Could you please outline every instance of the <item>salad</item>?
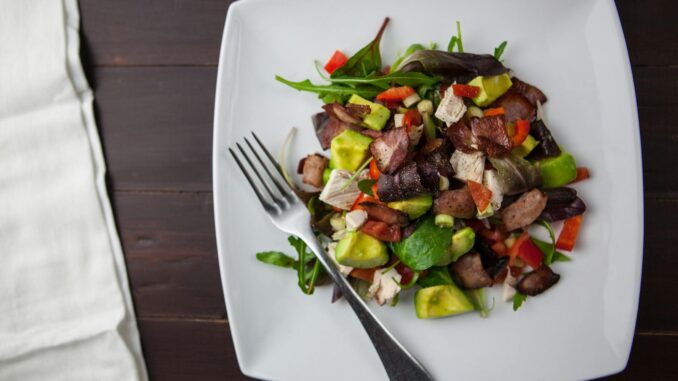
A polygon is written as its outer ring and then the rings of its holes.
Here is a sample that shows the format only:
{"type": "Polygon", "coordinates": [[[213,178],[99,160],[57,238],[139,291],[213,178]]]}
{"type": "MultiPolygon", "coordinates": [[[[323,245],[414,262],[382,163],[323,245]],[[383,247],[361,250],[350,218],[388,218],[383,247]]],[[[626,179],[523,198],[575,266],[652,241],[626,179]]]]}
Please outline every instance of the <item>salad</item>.
{"type": "MultiPolygon", "coordinates": [[[[476,310],[486,317],[489,311],[484,290],[488,287],[502,287],[503,298],[517,310],[527,298],[540,295],[558,283],[557,263],[571,260],[560,251],[573,251],[586,205],[569,184],[589,178],[588,169],[576,165],[575,158],[557,142],[544,120],[543,107],[548,98],[539,88],[516,77],[500,59],[508,42],[502,42],[491,55],[464,52],[460,25],[444,51],[433,45],[412,44],[389,66],[382,63],[379,43],[390,19],[386,18],[374,39],[349,58],[338,49],[324,66],[316,62],[318,73],[328,84],[314,84],[309,80],[295,82],[276,76],[276,80],[298,90],[316,93],[323,102],[322,111],[312,116],[315,133],[324,153],[312,153],[300,160],[298,169],[302,182],[316,191],[301,190],[286,173],[286,179],[308,205],[314,230],[343,275],[347,276],[358,293],[381,304],[396,304],[401,292],[414,292],[415,313],[421,319],[449,316],[476,310]],[[544,242],[529,233],[531,226],[544,228],[550,239],[544,242]],[[564,220],[557,239],[551,223],[564,220]]],[[[311,295],[315,286],[327,279],[317,259],[297,237],[288,238],[298,254],[297,259],[277,251],[257,253],[259,261],[296,270],[301,291],[311,295]]],[[[333,301],[341,296],[335,286],[333,301]]],[[[283,148],[283,161],[290,134],[283,148]]]]}

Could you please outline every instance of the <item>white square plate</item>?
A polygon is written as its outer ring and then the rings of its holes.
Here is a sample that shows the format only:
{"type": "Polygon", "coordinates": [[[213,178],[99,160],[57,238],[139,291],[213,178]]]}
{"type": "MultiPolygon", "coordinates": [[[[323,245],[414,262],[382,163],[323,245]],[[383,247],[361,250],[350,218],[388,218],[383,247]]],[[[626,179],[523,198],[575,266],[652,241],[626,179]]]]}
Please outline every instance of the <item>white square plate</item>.
{"type": "Polygon", "coordinates": [[[617,372],[625,368],[633,336],[641,275],[643,218],[640,144],[634,90],[626,48],[614,3],[610,0],[546,1],[538,0],[498,1],[357,1],[249,0],[233,4],[228,12],[219,65],[214,134],[214,198],[220,268],[230,324],[240,367],[245,374],[258,378],[280,380],[386,380],[386,375],[366,335],[346,302],[330,303],[331,287],[321,287],[313,296],[305,296],[297,289],[295,273],[259,263],[254,253],[264,250],[281,250],[291,253],[284,234],[274,228],[225,149],[253,129],[273,152],[279,152],[283,138],[293,125],[299,128],[287,166],[293,173],[297,160],[311,151],[320,151],[309,117],[320,110],[321,102],[314,94],[298,92],[273,80],[276,73],[294,81],[309,78],[319,83],[313,60],[325,61],[336,48],[352,54],[372,39],[385,16],[392,17],[381,44],[385,64],[393,61],[397,51],[415,42],[433,41],[444,47],[455,29],[454,21],[461,20],[465,51],[489,54],[502,40],[509,40],[503,60],[519,77],[540,87],[547,95],[546,115],[556,139],[577,157],[579,165],[590,167],[592,178],[576,186],[589,208],[571,262],[553,265],[562,278],[558,285],[543,295],[528,299],[518,312],[499,300],[487,320],[473,314],[438,320],[417,320],[411,293],[405,293],[396,308],[371,306],[390,331],[439,379],[480,380],[516,379],[529,380],[567,380],[591,378],[617,372]]]}

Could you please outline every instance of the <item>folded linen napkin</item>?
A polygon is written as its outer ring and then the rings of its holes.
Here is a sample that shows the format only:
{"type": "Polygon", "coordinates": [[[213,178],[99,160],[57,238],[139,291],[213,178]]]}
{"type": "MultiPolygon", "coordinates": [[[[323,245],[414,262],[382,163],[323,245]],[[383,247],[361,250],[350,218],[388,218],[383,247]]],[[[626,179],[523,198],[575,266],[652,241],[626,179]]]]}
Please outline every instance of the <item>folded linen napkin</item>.
{"type": "Polygon", "coordinates": [[[0,380],[147,380],[122,253],[104,183],[105,166],[92,111],[92,93],[88,86],[79,61],[79,14],[76,0],[0,0],[0,380]]]}

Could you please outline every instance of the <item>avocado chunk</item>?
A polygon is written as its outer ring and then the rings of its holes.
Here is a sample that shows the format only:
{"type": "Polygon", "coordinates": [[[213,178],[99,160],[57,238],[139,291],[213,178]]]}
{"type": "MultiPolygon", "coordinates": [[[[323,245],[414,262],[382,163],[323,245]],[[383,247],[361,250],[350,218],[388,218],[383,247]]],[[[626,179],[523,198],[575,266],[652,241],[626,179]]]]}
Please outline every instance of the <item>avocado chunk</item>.
{"type": "Polygon", "coordinates": [[[396,201],[387,203],[388,207],[407,213],[410,219],[413,220],[423,215],[431,208],[433,201],[432,195],[428,194],[424,194],[412,198],[400,201],[396,201]]]}
{"type": "Polygon", "coordinates": [[[390,113],[389,109],[382,105],[367,100],[355,94],[353,94],[347,103],[351,103],[361,105],[365,105],[370,106],[371,112],[363,117],[363,122],[367,128],[379,131],[383,129],[387,122],[390,117],[390,113]]]}
{"type": "Polygon", "coordinates": [[[331,140],[331,151],[330,168],[335,169],[343,169],[352,172],[356,171],[367,159],[370,155],[369,150],[369,146],[372,141],[372,139],[355,131],[349,130],[345,130],[331,140]]]}
{"type": "Polygon", "coordinates": [[[359,231],[350,231],[338,242],[335,252],[335,257],[338,263],[342,265],[358,268],[371,268],[387,264],[389,257],[385,244],[377,239],[359,231]]]}
{"type": "Polygon", "coordinates": [[[559,156],[542,159],[537,162],[539,166],[544,188],[556,188],[568,184],[576,178],[577,172],[575,159],[571,154],[561,149],[561,153],[559,156]]]}
{"type": "Polygon", "coordinates": [[[480,93],[476,97],[472,99],[477,106],[486,107],[506,92],[512,85],[510,77],[507,73],[495,76],[480,76],[476,77],[468,83],[468,85],[480,87],[480,93]]]}
{"type": "Polygon", "coordinates": [[[447,284],[418,289],[415,295],[415,309],[417,317],[421,319],[436,318],[455,315],[475,310],[474,306],[465,294],[455,284],[447,284]]]}
{"type": "Polygon", "coordinates": [[[475,241],[475,233],[473,229],[469,227],[456,231],[452,237],[452,243],[450,247],[443,257],[442,256],[435,266],[445,266],[455,261],[464,254],[465,254],[473,248],[475,241]]]}
{"type": "Polygon", "coordinates": [[[532,136],[528,134],[526,138],[521,145],[513,149],[512,153],[521,158],[524,158],[540,143],[532,136]]]}

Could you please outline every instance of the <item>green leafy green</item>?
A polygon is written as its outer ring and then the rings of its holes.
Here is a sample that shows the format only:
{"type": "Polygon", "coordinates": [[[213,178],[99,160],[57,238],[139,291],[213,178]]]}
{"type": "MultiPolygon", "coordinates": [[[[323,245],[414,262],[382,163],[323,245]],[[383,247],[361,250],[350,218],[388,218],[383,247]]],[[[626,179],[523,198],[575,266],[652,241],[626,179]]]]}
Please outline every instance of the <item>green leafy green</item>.
{"type": "Polygon", "coordinates": [[[373,192],[372,191],[372,187],[376,182],[376,180],[369,179],[365,179],[358,182],[358,187],[360,191],[370,196],[374,196],[373,192]]]}
{"type": "Polygon", "coordinates": [[[516,293],[513,298],[513,310],[516,311],[520,308],[526,299],[527,295],[516,292],[516,293]]]}
{"type": "MultiPolygon", "coordinates": [[[[554,245],[547,242],[542,241],[538,239],[531,237],[532,242],[544,253],[548,252],[553,250],[554,245]]],[[[570,257],[558,251],[553,251],[552,261],[544,264],[550,264],[554,262],[567,262],[572,261],[570,257]]],[[[546,255],[545,253],[545,259],[546,255]]]]}
{"type": "Polygon", "coordinates": [[[501,44],[494,49],[494,57],[498,60],[499,60],[503,53],[507,45],[507,41],[503,41],[501,44]]]}
{"type": "Polygon", "coordinates": [[[405,58],[417,51],[422,50],[428,49],[433,50],[437,48],[437,44],[431,41],[428,48],[421,44],[417,43],[411,45],[407,48],[403,54],[398,56],[391,66],[391,72],[393,72],[405,58]]]}
{"type": "Polygon", "coordinates": [[[417,284],[423,288],[441,285],[454,284],[454,283],[447,267],[448,266],[435,266],[428,269],[427,275],[418,279],[417,284]]]}
{"type": "Polygon", "coordinates": [[[486,299],[484,291],[484,288],[479,288],[481,289],[466,290],[465,293],[473,305],[475,310],[477,310],[482,318],[489,316],[489,312],[492,308],[488,308],[486,299]]]}
{"type": "Polygon", "coordinates": [[[423,85],[432,86],[440,82],[442,79],[436,76],[431,76],[418,72],[394,72],[384,75],[373,73],[366,76],[357,77],[349,76],[344,76],[336,78],[326,76],[322,70],[322,64],[316,60],[316,69],[319,75],[324,79],[334,84],[342,84],[353,88],[360,85],[377,87],[381,91],[387,89],[393,85],[404,85],[414,87],[418,87],[423,85]]]}
{"type": "Polygon", "coordinates": [[[455,47],[457,48],[457,52],[462,52],[465,50],[463,49],[462,36],[460,23],[458,20],[456,23],[457,30],[457,34],[452,36],[448,44],[447,51],[449,52],[453,52],[455,47]]]}
{"type": "Polygon", "coordinates": [[[273,251],[268,251],[266,252],[260,252],[256,254],[256,258],[261,262],[281,267],[290,268],[295,266],[296,262],[293,258],[288,256],[281,252],[273,251]]]}
{"type": "Polygon", "coordinates": [[[380,42],[384,31],[389,21],[389,17],[385,18],[383,23],[374,39],[352,56],[348,60],[345,64],[334,71],[331,75],[332,78],[338,78],[344,76],[366,76],[374,72],[380,71],[382,64],[380,50],[380,42]]]}
{"type": "Polygon", "coordinates": [[[422,270],[427,269],[436,264],[447,251],[451,244],[453,233],[452,229],[448,228],[443,228],[436,226],[433,215],[429,215],[419,220],[416,230],[410,236],[393,245],[395,254],[401,259],[404,264],[414,270],[422,270]]]}
{"type": "Polygon", "coordinates": [[[353,94],[357,94],[366,99],[371,99],[381,92],[379,88],[372,86],[357,86],[353,87],[341,85],[336,85],[332,84],[328,85],[315,85],[308,79],[301,81],[293,82],[276,75],[275,79],[280,82],[300,91],[305,91],[319,94],[319,96],[324,102],[329,103],[337,101],[343,101],[353,94]]]}
{"type": "Polygon", "coordinates": [[[312,294],[318,277],[323,271],[319,262],[313,253],[309,251],[307,246],[300,238],[293,236],[289,236],[288,241],[293,248],[297,251],[298,256],[297,260],[281,252],[273,251],[261,252],[256,254],[256,258],[261,262],[281,267],[292,268],[297,271],[298,279],[298,284],[301,290],[306,294],[312,294]]]}
{"type": "Polygon", "coordinates": [[[548,232],[549,236],[551,240],[551,244],[543,247],[548,250],[542,250],[542,247],[539,247],[544,254],[543,260],[544,264],[549,265],[553,262],[553,258],[555,253],[555,245],[556,243],[555,234],[550,224],[546,221],[542,219],[538,219],[535,223],[545,228],[548,232]]]}
{"type": "Polygon", "coordinates": [[[571,261],[571,258],[568,256],[558,251],[556,251],[553,258],[553,262],[567,262],[571,261]]]}

